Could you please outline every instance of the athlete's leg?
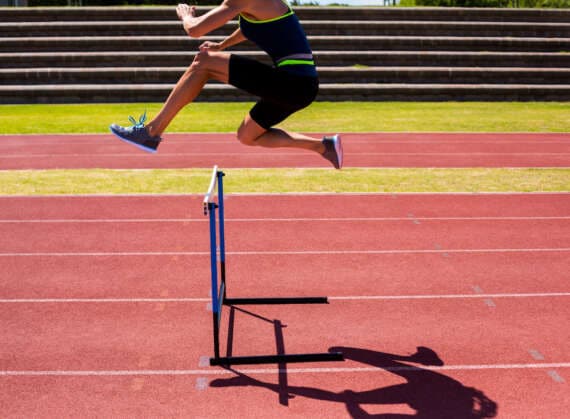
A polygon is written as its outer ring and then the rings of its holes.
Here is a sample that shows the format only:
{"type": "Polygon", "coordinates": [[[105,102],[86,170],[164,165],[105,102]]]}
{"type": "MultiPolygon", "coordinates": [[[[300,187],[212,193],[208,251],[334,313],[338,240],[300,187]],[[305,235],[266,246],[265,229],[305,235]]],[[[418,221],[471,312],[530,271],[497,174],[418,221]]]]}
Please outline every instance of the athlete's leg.
{"type": "Polygon", "coordinates": [[[213,79],[227,84],[229,76],[229,64],[230,54],[227,53],[204,50],[198,53],[193,62],[179,80],[168,97],[161,110],[152,121],[146,125],[148,133],[152,136],[160,136],[181,109],[192,101],[198,96],[206,82],[213,79]]]}
{"type": "Polygon", "coordinates": [[[238,130],[237,137],[240,142],[246,145],[253,145],[272,148],[281,147],[291,147],[309,150],[322,154],[325,152],[325,147],[321,140],[300,134],[289,132],[279,129],[274,128],[266,129],[259,125],[248,113],[238,130]]]}

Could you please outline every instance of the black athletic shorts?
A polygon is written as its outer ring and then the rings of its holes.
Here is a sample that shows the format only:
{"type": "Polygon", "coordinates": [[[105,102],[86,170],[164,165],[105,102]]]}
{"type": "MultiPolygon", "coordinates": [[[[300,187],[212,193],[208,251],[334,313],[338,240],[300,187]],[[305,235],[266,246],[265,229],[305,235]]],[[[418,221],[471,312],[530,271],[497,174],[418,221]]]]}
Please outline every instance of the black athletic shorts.
{"type": "Polygon", "coordinates": [[[314,101],[318,92],[318,77],[300,75],[281,68],[276,68],[246,57],[232,54],[229,63],[229,84],[261,98],[250,111],[251,118],[262,127],[268,129],[282,121],[295,112],[305,108],[314,101]]]}

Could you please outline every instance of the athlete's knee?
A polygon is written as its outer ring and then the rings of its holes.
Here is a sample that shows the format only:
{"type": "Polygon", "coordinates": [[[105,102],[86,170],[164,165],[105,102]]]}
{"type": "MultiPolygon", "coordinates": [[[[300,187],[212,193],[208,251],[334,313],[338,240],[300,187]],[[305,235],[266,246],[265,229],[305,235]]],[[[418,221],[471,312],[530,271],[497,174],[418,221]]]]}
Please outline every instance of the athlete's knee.
{"type": "Polygon", "coordinates": [[[257,140],[259,136],[258,135],[251,132],[247,129],[247,125],[246,124],[242,122],[236,134],[237,138],[239,142],[245,145],[254,146],[256,145],[256,140],[257,140]]]}
{"type": "Polygon", "coordinates": [[[207,61],[207,53],[200,51],[195,55],[194,59],[188,69],[189,72],[201,70],[205,68],[207,61]]]}
{"type": "Polygon", "coordinates": [[[195,57],[192,63],[188,68],[187,73],[198,72],[210,73],[212,58],[211,53],[207,50],[203,50],[198,52],[195,57]]]}
{"type": "Polygon", "coordinates": [[[243,131],[239,130],[238,130],[237,134],[237,138],[238,140],[241,144],[251,146],[255,146],[256,144],[257,137],[251,135],[243,131]]]}

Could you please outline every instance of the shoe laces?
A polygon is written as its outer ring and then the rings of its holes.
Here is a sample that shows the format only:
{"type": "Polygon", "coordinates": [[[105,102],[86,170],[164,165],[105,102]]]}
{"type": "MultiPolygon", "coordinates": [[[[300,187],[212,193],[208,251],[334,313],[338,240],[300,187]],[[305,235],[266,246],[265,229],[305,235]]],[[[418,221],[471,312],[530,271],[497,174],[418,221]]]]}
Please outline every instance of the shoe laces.
{"type": "Polygon", "coordinates": [[[147,118],[147,114],[145,109],[145,112],[140,116],[138,122],[134,117],[130,116],[128,117],[129,121],[133,124],[131,128],[143,128],[147,118]]]}

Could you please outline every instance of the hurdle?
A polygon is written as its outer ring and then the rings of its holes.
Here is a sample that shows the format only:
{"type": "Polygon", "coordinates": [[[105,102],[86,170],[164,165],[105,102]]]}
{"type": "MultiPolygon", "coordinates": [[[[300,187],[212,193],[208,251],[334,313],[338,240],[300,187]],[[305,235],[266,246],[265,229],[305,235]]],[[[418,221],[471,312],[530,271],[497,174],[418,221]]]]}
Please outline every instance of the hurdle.
{"type": "Polygon", "coordinates": [[[223,180],[225,174],[214,165],[208,189],[203,200],[203,207],[204,215],[209,217],[210,253],[211,286],[214,356],[209,359],[210,366],[222,366],[254,364],[317,362],[344,361],[342,352],[286,354],[243,356],[220,356],[220,332],[223,306],[255,305],[316,304],[328,304],[328,297],[309,297],[231,298],[227,298],[227,286],[226,271],[224,201],[223,180]]]}

